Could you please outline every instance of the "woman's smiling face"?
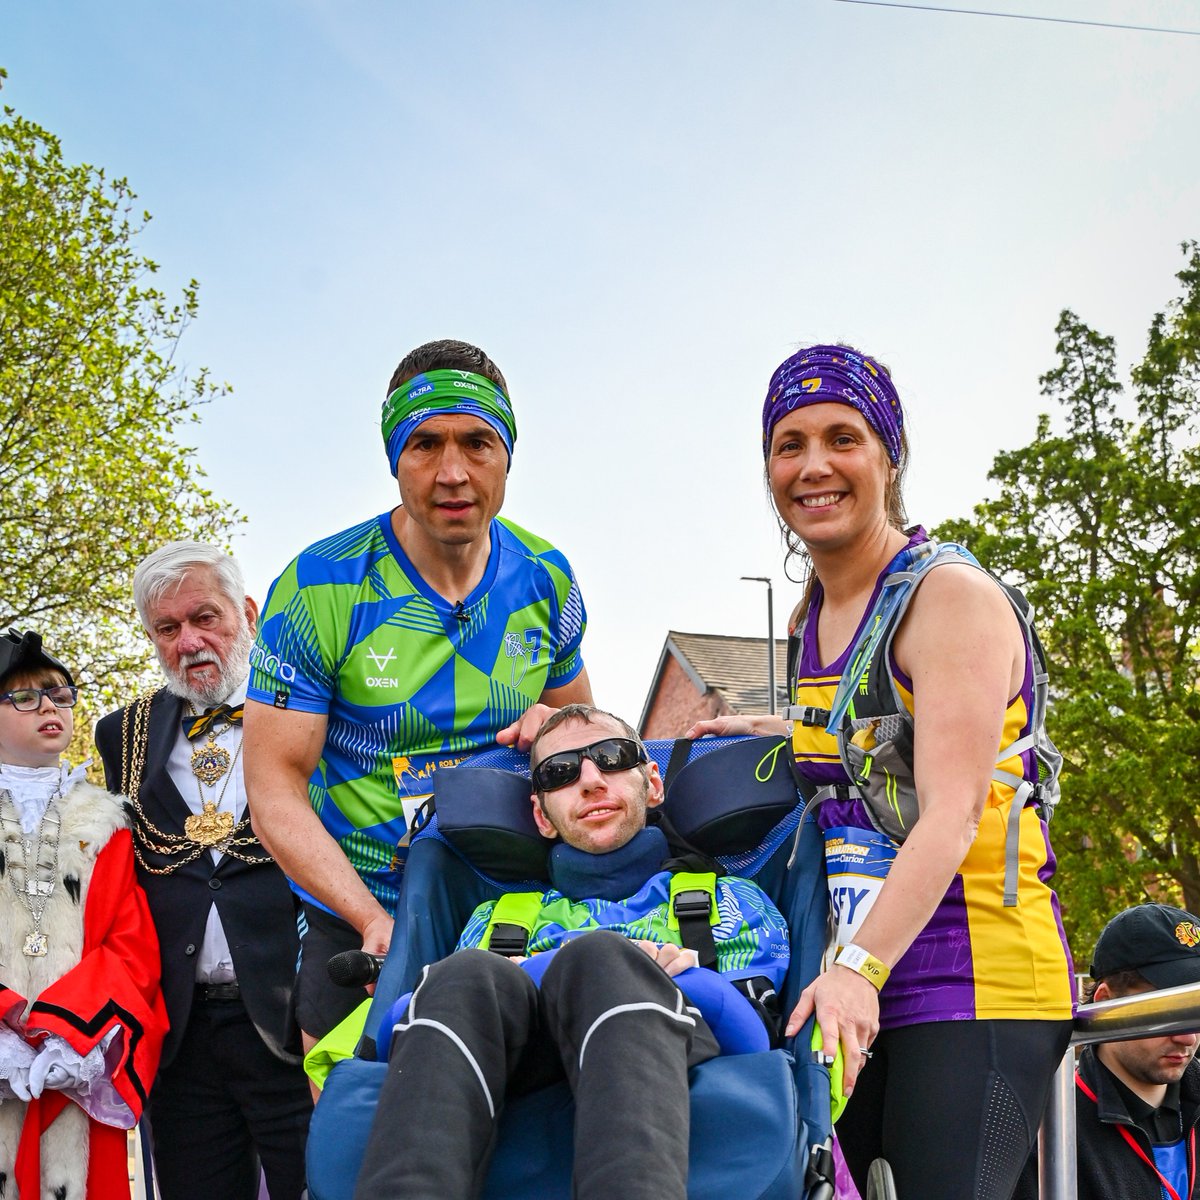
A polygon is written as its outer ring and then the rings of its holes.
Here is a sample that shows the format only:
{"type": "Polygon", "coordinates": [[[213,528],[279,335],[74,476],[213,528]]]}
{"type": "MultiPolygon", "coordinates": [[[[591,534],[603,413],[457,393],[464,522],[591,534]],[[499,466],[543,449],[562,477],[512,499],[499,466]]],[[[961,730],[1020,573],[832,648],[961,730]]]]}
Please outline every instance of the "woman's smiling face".
{"type": "Polygon", "coordinates": [[[858,411],[847,404],[824,402],[801,407],[781,418],[773,430],[767,468],[772,499],[781,518],[809,549],[833,549],[853,543],[862,533],[888,524],[887,493],[894,471],[881,441],[858,411]]]}

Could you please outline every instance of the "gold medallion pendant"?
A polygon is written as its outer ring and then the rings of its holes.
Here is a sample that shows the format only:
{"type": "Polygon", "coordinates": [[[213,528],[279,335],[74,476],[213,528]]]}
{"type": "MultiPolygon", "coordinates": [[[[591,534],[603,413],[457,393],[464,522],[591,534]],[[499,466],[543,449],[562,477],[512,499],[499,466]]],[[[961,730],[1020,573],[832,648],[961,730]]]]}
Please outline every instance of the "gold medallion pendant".
{"type": "Polygon", "coordinates": [[[192,815],[187,818],[184,826],[186,835],[192,842],[205,847],[214,847],[231,837],[234,829],[234,817],[232,813],[217,810],[215,803],[211,800],[204,800],[201,813],[192,815]]]}
{"type": "Polygon", "coordinates": [[[48,949],[48,938],[44,933],[37,931],[27,935],[22,948],[24,955],[31,957],[46,957],[48,949]]]}
{"type": "Polygon", "coordinates": [[[231,756],[225,749],[218,745],[210,734],[207,743],[193,752],[191,758],[191,771],[204,785],[213,786],[224,776],[231,766],[231,756]]]}

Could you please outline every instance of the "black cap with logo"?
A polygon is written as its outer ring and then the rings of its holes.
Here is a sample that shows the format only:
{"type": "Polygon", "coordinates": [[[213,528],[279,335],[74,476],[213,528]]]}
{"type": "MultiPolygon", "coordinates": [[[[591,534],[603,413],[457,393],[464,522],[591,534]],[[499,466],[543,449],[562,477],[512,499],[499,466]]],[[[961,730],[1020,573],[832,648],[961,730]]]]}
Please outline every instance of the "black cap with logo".
{"type": "Polygon", "coordinates": [[[1145,904],[1128,909],[1118,914],[1106,925],[1097,942],[1090,969],[1091,977],[1098,981],[1124,970],[1135,970],[1157,989],[1200,983],[1200,918],[1182,909],[1162,904],[1145,904]]]}

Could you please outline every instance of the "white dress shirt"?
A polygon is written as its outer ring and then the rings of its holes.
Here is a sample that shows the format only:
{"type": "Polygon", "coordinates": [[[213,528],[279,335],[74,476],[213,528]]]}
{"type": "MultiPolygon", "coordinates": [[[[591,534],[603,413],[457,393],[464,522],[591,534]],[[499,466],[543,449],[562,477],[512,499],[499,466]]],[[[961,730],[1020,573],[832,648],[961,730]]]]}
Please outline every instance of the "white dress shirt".
{"type": "MultiPolygon", "coordinates": [[[[244,816],[246,801],[241,754],[242,728],[225,725],[214,739],[216,744],[228,752],[233,763],[231,768],[213,786],[203,784],[191,770],[191,755],[207,742],[207,735],[192,743],[184,735],[182,720],[168,762],[168,774],[194,814],[201,814],[204,800],[214,801],[218,811],[232,813],[235,824],[244,816]]],[[[228,983],[236,980],[231,954],[215,902],[209,909],[203,942],[197,957],[196,978],[198,983],[228,983]]],[[[244,683],[222,702],[235,708],[245,703],[248,686],[244,683]]],[[[208,851],[216,865],[224,855],[214,847],[208,851]]]]}

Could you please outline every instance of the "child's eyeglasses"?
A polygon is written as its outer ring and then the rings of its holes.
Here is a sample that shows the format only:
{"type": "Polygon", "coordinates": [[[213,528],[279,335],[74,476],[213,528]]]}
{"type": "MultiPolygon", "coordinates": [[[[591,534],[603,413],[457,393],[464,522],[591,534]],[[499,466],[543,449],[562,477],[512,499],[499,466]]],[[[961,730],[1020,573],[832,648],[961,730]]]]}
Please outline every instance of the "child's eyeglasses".
{"type": "Polygon", "coordinates": [[[22,688],[0,694],[0,701],[8,701],[18,712],[34,711],[41,707],[42,696],[48,697],[57,708],[70,708],[76,705],[79,688],[68,685],[57,685],[49,688],[22,688]]]}

